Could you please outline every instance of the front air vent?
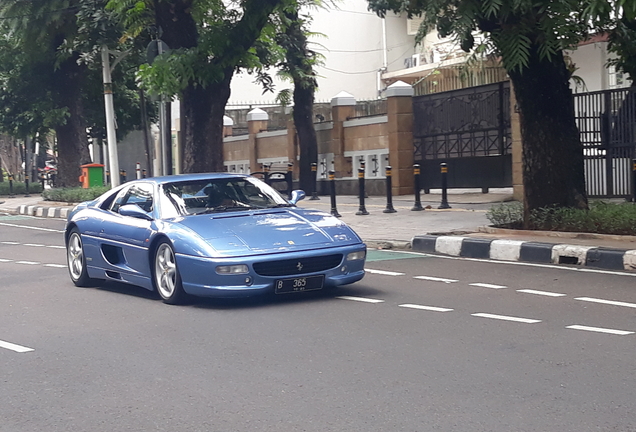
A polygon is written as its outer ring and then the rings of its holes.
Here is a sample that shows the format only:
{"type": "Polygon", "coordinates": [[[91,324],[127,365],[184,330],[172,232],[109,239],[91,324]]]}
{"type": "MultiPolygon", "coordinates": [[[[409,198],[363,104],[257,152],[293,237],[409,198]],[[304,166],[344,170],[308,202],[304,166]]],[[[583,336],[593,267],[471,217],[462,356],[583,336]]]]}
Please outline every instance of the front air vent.
{"type": "Polygon", "coordinates": [[[332,254],[323,256],[305,257],[297,259],[292,259],[258,262],[252,265],[257,274],[264,276],[290,276],[325,271],[339,266],[343,258],[343,254],[332,254]]]}

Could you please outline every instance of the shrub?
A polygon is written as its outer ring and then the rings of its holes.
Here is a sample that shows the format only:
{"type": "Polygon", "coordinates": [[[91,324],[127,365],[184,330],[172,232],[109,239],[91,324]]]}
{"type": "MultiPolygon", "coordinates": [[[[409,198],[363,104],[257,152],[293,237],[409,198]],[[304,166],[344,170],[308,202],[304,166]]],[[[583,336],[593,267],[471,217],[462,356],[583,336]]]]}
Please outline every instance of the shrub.
{"type": "Polygon", "coordinates": [[[94,187],[85,189],[83,188],[60,188],[46,189],[42,194],[44,200],[61,202],[74,203],[93,200],[110,189],[109,185],[108,186],[94,187]]]}
{"type": "MultiPolygon", "coordinates": [[[[13,193],[17,195],[21,195],[26,193],[26,187],[25,183],[13,181],[13,193]]],[[[29,183],[29,194],[40,194],[42,190],[42,187],[40,183],[29,183]]],[[[5,179],[5,181],[0,183],[0,195],[9,195],[10,192],[9,181],[5,179]]]]}
{"type": "Polygon", "coordinates": [[[514,201],[512,202],[503,203],[492,207],[487,211],[486,216],[492,224],[493,226],[497,227],[518,229],[522,227],[523,221],[523,204],[519,202],[514,201]]]}
{"type": "MultiPolygon", "coordinates": [[[[590,201],[589,210],[556,207],[533,210],[530,215],[529,226],[532,230],[552,231],[581,232],[620,235],[636,235],[636,205],[632,203],[610,203],[602,201],[590,201]]],[[[495,227],[518,229],[522,227],[523,217],[523,205],[518,202],[500,204],[492,207],[485,215],[495,227]]]]}

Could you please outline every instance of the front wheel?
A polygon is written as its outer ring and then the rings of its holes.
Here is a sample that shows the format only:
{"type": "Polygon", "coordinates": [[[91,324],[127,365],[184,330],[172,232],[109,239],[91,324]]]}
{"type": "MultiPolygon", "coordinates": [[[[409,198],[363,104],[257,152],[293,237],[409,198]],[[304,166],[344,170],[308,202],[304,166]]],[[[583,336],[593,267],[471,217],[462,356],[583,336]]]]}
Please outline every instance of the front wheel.
{"type": "Polygon", "coordinates": [[[82,241],[79,230],[77,228],[73,228],[70,233],[67,245],[67,263],[71,280],[77,287],[85,287],[90,285],[95,281],[89,277],[87,271],[85,254],[82,241]]]}
{"type": "Polygon", "coordinates": [[[168,304],[179,304],[184,300],[185,296],[180,275],[177,267],[173,248],[167,240],[162,240],[158,245],[155,252],[153,271],[153,282],[158,293],[164,302],[168,304]]]}

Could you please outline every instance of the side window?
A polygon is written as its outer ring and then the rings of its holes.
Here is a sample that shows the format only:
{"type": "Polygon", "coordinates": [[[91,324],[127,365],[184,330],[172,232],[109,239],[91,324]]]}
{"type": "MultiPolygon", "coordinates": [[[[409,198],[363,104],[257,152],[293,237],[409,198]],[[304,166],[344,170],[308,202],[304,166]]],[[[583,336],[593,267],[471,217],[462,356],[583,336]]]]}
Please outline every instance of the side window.
{"type": "Polygon", "coordinates": [[[121,205],[123,205],[125,199],[128,194],[130,188],[123,188],[116,196],[110,207],[110,211],[114,212],[118,212],[121,205]]]}
{"type": "Polygon", "coordinates": [[[128,190],[122,191],[116,198],[111,209],[112,211],[117,212],[121,206],[128,204],[135,204],[145,211],[148,212],[152,211],[153,207],[153,190],[152,185],[143,183],[131,186],[128,190]]]}

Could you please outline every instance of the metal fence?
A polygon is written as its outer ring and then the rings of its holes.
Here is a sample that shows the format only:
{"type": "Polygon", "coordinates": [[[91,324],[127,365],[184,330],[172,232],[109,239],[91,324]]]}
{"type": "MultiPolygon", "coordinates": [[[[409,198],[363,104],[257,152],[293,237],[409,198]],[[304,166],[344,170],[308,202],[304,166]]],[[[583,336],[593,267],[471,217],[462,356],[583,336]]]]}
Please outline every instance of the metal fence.
{"type": "Polygon", "coordinates": [[[586,184],[588,196],[593,197],[629,197],[632,193],[631,179],[632,171],[632,160],[636,155],[636,88],[629,88],[608,90],[578,94],[574,95],[576,120],[579,130],[584,152],[586,184]]]}

